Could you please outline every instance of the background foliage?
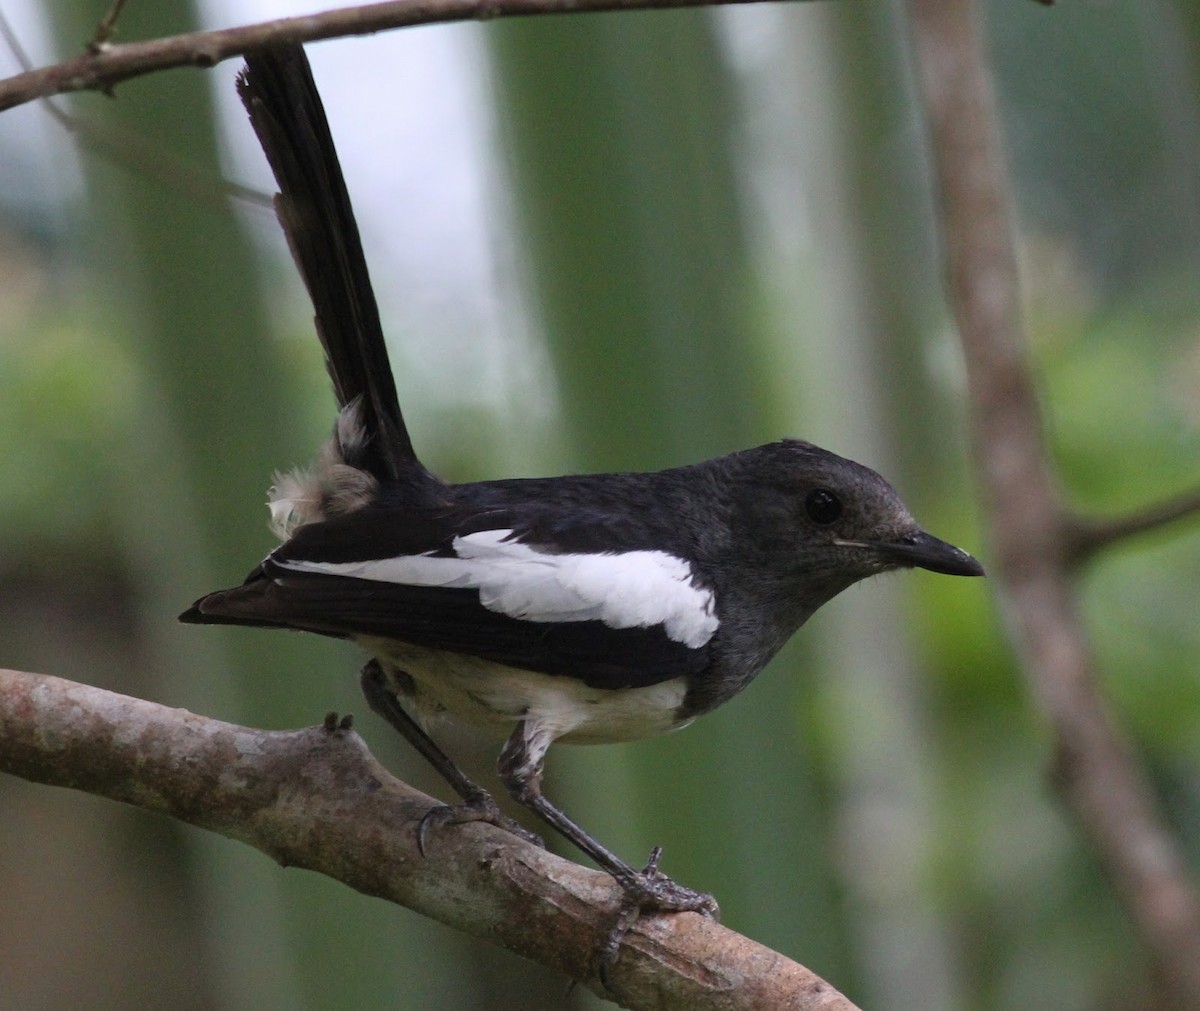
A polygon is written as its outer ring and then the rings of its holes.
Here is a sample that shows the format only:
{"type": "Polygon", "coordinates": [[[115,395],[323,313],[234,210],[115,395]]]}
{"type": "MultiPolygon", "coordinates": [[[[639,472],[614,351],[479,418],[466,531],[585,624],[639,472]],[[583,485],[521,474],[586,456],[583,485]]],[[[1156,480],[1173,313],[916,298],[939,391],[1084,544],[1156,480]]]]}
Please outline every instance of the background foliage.
{"type": "MultiPolygon", "coordinates": [[[[351,51],[360,71],[329,104],[335,135],[388,128],[388,95],[372,82],[378,66],[453,33],[461,46],[453,67],[489,104],[476,138],[491,189],[475,227],[487,237],[486,278],[436,304],[412,296],[404,276],[376,270],[404,402],[426,462],[449,478],[671,465],[794,433],[875,466],[895,482],[928,528],[981,554],[961,429],[961,378],[940,292],[936,239],[901,3],[874,2],[582,17],[426,30],[314,47],[318,82],[325,50],[351,51]]],[[[325,434],[332,410],[302,297],[267,215],[229,208],[190,172],[141,154],[129,137],[209,173],[232,160],[214,119],[212,89],[227,99],[229,75],[174,72],[123,84],[116,103],[85,94],[70,105],[125,152],[67,148],[35,109],[4,117],[0,215],[0,664],[84,680],[240,722],[288,727],[352,709],[373,748],[405,779],[441,790],[356,697],[354,651],[307,637],[178,626],[173,616],[202,591],[237,580],[270,545],[260,504],[271,470],[305,459],[325,434]]],[[[1092,860],[1044,786],[1047,744],[1008,659],[986,586],[916,573],[859,586],[822,611],[748,693],[678,736],[633,745],[554,751],[549,787],[580,820],[632,860],[662,842],[670,874],[719,895],[726,923],[801,960],[869,1008],[1129,1008],[1145,985],[1146,966],[1092,860]]],[[[1100,513],[1131,507],[1194,484],[1200,452],[1200,20],[1190,0],[1039,6],[994,0],[987,21],[1017,183],[1028,314],[1055,452],[1075,501],[1100,513]]],[[[423,920],[214,838],[102,802],[4,780],[0,834],[0,989],[15,1006],[548,1008],[596,1004],[557,978],[423,920]]],[[[1196,620],[1200,544],[1194,525],[1125,546],[1087,573],[1085,602],[1107,682],[1192,852],[1200,846],[1200,632],[1196,620]]],[[[121,23],[124,39],[185,30],[198,13],[179,3],[130,6],[121,23]]],[[[58,4],[46,59],[75,50],[107,4],[58,4]]],[[[429,199],[391,151],[404,192],[362,214],[367,242],[429,199]]],[[[484,777],[494,749],[459,742],[484,777]]]]}

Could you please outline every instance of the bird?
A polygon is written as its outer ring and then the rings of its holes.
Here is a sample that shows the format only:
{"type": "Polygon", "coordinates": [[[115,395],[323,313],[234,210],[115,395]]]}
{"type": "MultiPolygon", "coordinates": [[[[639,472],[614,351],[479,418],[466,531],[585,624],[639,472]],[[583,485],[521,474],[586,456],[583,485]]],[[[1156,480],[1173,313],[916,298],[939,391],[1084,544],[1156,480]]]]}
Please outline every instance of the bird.
{"type": "MultiPolygon", "coordinates": [[[[369,656],[360,679],[368,704],[402,734],[449,782],[460,802],[432,809],[417,830],[421,850],[446,826],[482,819],[537,842],[457,766],[431,735],[446,720],[502,739],[497,774],[510,796],[583,851],[619,884],[623,898],[619,921],[626,926],[644,912],[718,912],[713,897],[681,885],[659,870],[660,849],[639,869],[606,848],[542,793],[546,751],[557,742],[603,743],[629,741],[680,729],[743,691],[814,612],[850,585],[878,573],[913,567],[961,577],[984,575],[977,559],[922,529],[889,483],[872,469],[802,440],[789,438],[671,469],[447,483],[420,463],[404,421],[358,229],[324,111],[302,46],[288,45],[249,54],[236,86],[277,180],[276,213],[314,306],[315,322],[339,406],[332,436],[314,465],[278,476],[270,494],[271,526],[281,541],[238,585],[204,595],[179,617],[185,622],[287,629],[352,640],[369,656]]],[[[620,943],[615,931],[605,956],[620,943]]]]}

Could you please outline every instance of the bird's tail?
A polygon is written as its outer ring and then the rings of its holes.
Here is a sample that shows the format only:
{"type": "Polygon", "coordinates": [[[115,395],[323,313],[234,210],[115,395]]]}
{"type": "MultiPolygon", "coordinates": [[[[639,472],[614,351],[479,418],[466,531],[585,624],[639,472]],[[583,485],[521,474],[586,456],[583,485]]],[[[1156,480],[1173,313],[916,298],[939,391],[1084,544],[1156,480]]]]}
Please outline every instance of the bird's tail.
{"type": "Polygon", "coordinates": [[[345,461],[382,482],[421,483],[429,476],[416,457],[401,411],[373,291],[353,211],[322,104],[302,46],[283,46],[249,55],[236,86],[280,188],[274,207],[314,307],[316,327],[339,404],[361,429],[355,445],[355,459],[345,461]]]}

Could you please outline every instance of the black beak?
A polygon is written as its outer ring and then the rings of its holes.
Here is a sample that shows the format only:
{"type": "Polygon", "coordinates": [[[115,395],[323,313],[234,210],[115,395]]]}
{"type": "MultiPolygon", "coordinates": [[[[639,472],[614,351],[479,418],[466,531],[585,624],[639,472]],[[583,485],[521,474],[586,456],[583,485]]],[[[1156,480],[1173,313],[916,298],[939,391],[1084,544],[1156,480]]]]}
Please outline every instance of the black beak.
{"type": "Polygon", "coordinates": [[[938,573],[962,576],[985,576],[983,566],[974,558],[960,549],[923,531],[894,542],[877,543],[873,545],[880,554],[899,565],[922,568],[938,573]]]}

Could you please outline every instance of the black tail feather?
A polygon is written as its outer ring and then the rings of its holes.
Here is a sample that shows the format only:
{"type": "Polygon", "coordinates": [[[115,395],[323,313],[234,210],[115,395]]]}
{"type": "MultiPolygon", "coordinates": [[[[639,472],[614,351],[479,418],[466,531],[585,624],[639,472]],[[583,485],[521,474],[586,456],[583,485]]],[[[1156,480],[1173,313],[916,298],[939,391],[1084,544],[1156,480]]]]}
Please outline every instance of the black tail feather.
{"type": "Polygon", "coordinates": [[[363,467],[382,480],[402,480],[422,471],[403,420],[373,291],[353,211],[325,114],[302,46],[284,46],[248,55],[237,88],[282,192],[276,198],[276,212],[314,306],[316,326],[339,403],[343,407],[357,398],[369,442],[363,467]]]}

